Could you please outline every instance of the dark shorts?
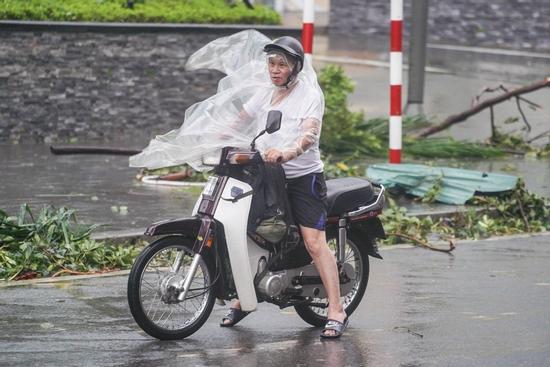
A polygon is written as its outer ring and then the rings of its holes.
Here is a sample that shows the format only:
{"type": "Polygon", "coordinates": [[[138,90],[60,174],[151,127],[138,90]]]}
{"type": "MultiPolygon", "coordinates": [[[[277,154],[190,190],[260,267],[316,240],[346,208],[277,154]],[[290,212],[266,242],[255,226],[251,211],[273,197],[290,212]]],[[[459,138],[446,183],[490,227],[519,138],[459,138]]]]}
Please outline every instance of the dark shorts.
{"type": "Polygon", "coordinates": [[[323,173],[312,173],[300,177],[286,180],[287,184],[287,190],[293,216],[296,223],[304,227],[313,228],[320,230],[325,230],[327,214],[327,192],[326,185],[323,173]]]}

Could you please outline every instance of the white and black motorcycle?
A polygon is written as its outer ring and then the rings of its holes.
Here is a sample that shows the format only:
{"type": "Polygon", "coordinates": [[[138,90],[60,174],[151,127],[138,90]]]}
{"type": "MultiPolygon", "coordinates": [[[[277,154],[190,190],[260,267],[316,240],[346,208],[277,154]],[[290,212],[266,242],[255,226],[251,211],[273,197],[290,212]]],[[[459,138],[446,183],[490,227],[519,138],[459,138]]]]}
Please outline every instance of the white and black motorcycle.
{"type": "MultiPolygon", "coordinates": [[[[191,217],[154,223],[144,233],[150,236],[162,236],[146,247],[135,261],[128,279],[128,299],[131,312],[138,325],[151,336],[163,340],[184,338],[196,332],[208,319],[216,299],[227,300],[239,297],[242,311],[254,311],[259,302],[269,302],[282,308],[292,306],[303,320],[314,326],[324,326],[327,318],[328,299],[320,277],[304,245],[298,228],[292,221],[284,187],[284,174],[280,165],[264,164],[260,153],[253,146],[259,136],[265,133],[271,134],[280,128],[281,115],[280,111],[269,111],[266,128],[253,141],[250,149],[224,148],[204,189],[196,204],[191,217]]],[[[359,178],[341,178],[327,181],[328,215],[326,231],[328,244],[336,256],[339,270],[341,295],[346,314],[351,315],[362,299],[367,286],[369,273],[369,255],[381,259],[375,239],[386,237],[378,216],[384,205],[384,187],[359,178]]]]}

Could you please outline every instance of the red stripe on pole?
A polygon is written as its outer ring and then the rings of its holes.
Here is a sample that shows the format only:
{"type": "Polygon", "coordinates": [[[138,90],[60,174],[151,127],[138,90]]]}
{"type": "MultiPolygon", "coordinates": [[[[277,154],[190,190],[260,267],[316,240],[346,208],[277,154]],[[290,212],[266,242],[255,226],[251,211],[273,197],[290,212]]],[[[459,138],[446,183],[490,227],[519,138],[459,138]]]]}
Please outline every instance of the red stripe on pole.
{"type": "Polygon", "coordinates": [[[304,52],[308,54],[312,54],[313,42],[314,28],[314,24],[312,23],[303,23],[302,34],[302,45],[304,49],[304,52]]]}
{"type": "Polygon", "coordinates": [[[401,104],[402,106],[401,99],[402,94],[401,91],[401,85],[391,85],[390,88],[390,115],[393,116],[400,116],[401,114],[401,104]]]}
{"type": "Polygon", "coordinates": [[[391,31],[390,48],[391,52],[401,52],[402,50],[402,26],[403,22],[400,20],[392,20],[391,23],[391,31]]]}
{"type": "Polygon", "coordinates": [[[392,163],[401,163],[401,150],[394,149],[390,149],[389,152],[389,162],[392,163]]]}

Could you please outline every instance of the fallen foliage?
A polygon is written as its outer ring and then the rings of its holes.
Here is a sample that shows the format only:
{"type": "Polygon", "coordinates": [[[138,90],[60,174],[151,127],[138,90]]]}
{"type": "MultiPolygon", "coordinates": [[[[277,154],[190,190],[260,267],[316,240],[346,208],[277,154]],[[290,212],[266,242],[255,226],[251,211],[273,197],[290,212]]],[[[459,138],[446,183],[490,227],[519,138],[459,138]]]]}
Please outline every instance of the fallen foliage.
{"type": "Polygon", "coordinates": [[[454,239],[480,239],[495,236],[537,232],[550,230],[550,214],[549,203],[542,197],[526,191],[524,181],[520,180],[513,191],[496,196],[475,197],[469,201],[469,209],[465,211],[458,211],[451,215],[433,219],[429,216],[422,217],[408,216],[405,208],[393,205],[383,211],[381,218],[389,237],[382,243],[387,244],[395,244],[401,242],[400,239],[406,239],[424,246],[430,241],[437,240],[449,241],[450,247],[454,248],[454,239]]]}
{"type": "Polygon", "coordinates": [[[63,208],[44,207],[36,218],[27,204],[22,204],[19,216],[10,216],[0,209],[0,280],[15,280],[66,274],[85,274],[109,271],[129,268],[140,250],[135,246],[110,245],[104,242],[92,240],[90,236],[92,231],[97,226],[82,225],[77,223],[74,210],[63,208]]]}

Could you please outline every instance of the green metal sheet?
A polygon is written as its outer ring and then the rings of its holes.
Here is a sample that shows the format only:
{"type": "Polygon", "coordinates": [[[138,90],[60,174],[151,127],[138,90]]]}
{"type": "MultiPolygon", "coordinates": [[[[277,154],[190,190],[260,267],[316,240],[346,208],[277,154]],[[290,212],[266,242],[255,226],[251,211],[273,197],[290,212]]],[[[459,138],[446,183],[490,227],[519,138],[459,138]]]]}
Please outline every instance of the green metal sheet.
{"type": "Polygon", "coordinates": [[[482,194],[491,194],[513,190],[516,185],[518,178],[510,175],[469,170],[446,167],[436,167],[417,164],[378,164],[369,166],[366,173],[369,178],[389,188],[403,189],[406,193],[416,196],[423,197],[437,184],[441,184],[441,190],[435,199],[439,202],[459,205],[463,204],[477,193],[482,194]]]}

